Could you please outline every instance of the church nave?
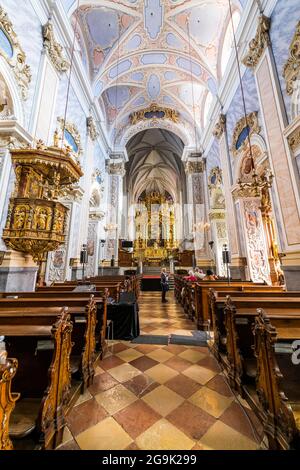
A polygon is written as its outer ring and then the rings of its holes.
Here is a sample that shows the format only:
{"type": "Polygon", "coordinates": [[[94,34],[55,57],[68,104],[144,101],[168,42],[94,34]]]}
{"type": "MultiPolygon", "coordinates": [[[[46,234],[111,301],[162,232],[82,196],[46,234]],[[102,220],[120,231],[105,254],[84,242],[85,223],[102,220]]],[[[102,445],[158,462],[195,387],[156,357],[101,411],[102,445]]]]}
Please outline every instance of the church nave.
{"type": "MultiPolygon", "coordinates": [[[[262,431],[258,420],[243,400],[243,405],[235,399],[225,380],[217,362],[206,347],[171,345],[138,344],[122,341],[112,341],[109,346],[105,359],[97,363],[94,383],[80,399],[68,417],[68,428],[65,432],[64,443],[57,449],[132,450],[257,450],[260,446],[257,440],[262,431]],[[245,413],[247,413],[254,427],[253,431],[245,413]]],[[[141,334],[152,335],[167,335],[171,333],[190,335],[195,331],[195,323],[186,319],[181,307],[174,301],[173,293],[170,294],[168,304],[161,305],[161,294],[154,292],[143,292],[140,298],[140,312],[141,334]]]]}

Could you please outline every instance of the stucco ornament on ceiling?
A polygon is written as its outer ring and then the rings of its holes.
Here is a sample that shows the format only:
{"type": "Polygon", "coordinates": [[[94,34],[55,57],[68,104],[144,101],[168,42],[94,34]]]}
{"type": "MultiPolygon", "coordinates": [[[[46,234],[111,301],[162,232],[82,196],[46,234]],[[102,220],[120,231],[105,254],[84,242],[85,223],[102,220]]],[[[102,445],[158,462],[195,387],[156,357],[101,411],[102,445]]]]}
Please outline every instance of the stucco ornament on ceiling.
{"type": "MultiPolygon", "coordinates": [[[[71,0],[66,0],[66,8],[73,17],[78,16],[80,30],[78,36],[88,56],[90,77],[94,91],[106,120],[106,133],[112,141],[121,133],[127,133],[131,125],[129,116],[133,113],[151,106],[153,102],[162,107],[168,105],[181,114],[179,125],[182,129],[182,134],[186,134],[196,126],[199,136],[204,125],[201,120],[208,90],[214,96],[218,89],[220,61],[225,33],[228,26],[228,0],[141,0],[96,0],[92,2],[83,0],[77,12],[71,0]]],[[[239,11],[243,10],[239,0],[233,0],[234,10],[239,11]]]]}

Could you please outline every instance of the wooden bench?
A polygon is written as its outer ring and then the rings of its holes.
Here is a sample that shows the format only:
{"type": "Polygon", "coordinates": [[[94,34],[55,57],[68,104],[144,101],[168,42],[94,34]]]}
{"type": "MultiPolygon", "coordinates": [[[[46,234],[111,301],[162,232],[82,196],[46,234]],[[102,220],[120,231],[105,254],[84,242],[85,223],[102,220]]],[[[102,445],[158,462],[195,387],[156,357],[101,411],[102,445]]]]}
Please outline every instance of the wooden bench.
{"type": "Polygon", "coordinates": [[[53,323],[53,319],[57,316],[58,309],[63,306],[68,306],[68,311],[72,318],[74,325],[72,333],[72,340],[74,344],[71,360],[73,375],[82,381],[82,392],[92,384],[94,375],[94,364],[96,356],[96,335],[98,339],[100,354],[103,354],[102,343],[102,325],[100,324],[97,332],[97,303],[102,302],[102,299],[95,299],[93,295],[79,298],[68,298],[64,297],[60,299],[39,298],[32,293],[32,297],[15,299],[0,299],[0,331],[2,325],[12,324],[20,318],[28,324],[35,321],[35,318],[39,318],[39,322],[43,324],[53,323]]]}
{"type": "Polygon", "coordinates": [[[252,384],[255,382],[256,372],[256,361],[254,357],[254,341],[252,330],[257,310],[258,305],[265,310],[272,320],[276,327],[286,327],[299,320],[300,304],[300,299],[287,297],[283,298],[254,298],[250,297],[242,298],[228,296],[227,299],[217,299],[216,304],[216,311],[218,316],[223,313],[223,319],[219,317],[218,322],[219,327],[223,326],[223,330],[219,331],[220,338],[219,343],[218,358],[223,365],[232,386],[243,396],[245,395],[243,385],[247,383],[252,384]]]}
{"type": "Polygon", "coordinates": [[[300,292],[286,292],[284,291],[280,292],[268,291],[266,292],[263,288],[259,291],[254,288],[252,292],[248,289],[245,291],[225,291],[222,287],[220,291],[210,287],[209,292],[209,315],[212,320],[212,328],[214,336],[213,350],[217,358],[220,359],[219,354],[220,352],[224,352],[224,347],[226,340],[226,335],[224,315],[225,301],[226,303],[227,296],[241,299],[250,298],[254,299],[267,298],[281,299],[288,298],[300,298],[300,292]]]}
{"type": "MultiPolygon", "coordinates": [[[[121,293],[120,283],[108,283],[106,282],[102,284],[101,283],[95,284],[95,292],[99,292],[101,296],[109,296],[113,298],[117,302],[119,301],[120,291],[121,293]]],[[[73,292],[75,288],[79,286],[78,284],[64,284],[60,285],[56,285],[47,287],[48,286],[38,287],[36,292],[63,292],[61,293],[69,292],[73,292]]],[[[95,293],[92,290],[91,293],[95,293]]]]}
{"type": "Polygon", "coordinates": [[[300,318],[290,323],[288,327],[274,327],[274,320],[268,317],[263,310],[258,309],[254,327],[255,353],[257,364],[256,390],[262,410],[264,430],[268,438],[270,448],[276,450],[300,449],[300,381],[299,364],[292,363],[293,345],[293,340],[300,338],[300,318]]]}
{"type": "Polygon", "coordinates": [[[19,439],[23,439],[31,437],[38,448],[47,449],[53,449],[61,443],[66,414],[71,396],[70,356],[72,345],[71,337],[72,325],[67,309],[63,309],[53,325],[40,324],[36,322],[30,324],[24,324],[21,317],[12,325],[1,325],[1,332],[5,337],[6,347],[9,355],[17,358],[19,365],[13,382],[12,389],[21,395],[11,415],[9,433],[16,446],[19,439]]]}
{"type": "Polygon", "coordinates": [[[248,402],[264,426],[265,433],[268,437],[270,448],[274,449],[281,448],[299,447],[299,431],[300,380],[299,369],[292,364],[292,341],[300,339],[300,302],[299,293],[275,293],[264,296],[251,293],[247,296],[243,293],[233,292],[234,297],[221,297],[219,291],[215,297],[215,305],[212,310],[214,317],[214,336],[213,351],[222,366],[231,386],[237,390],[248,402]],[[276,367],[274,360],[271,356],[271,345],[276,355],[276,367]],[[290,401],[289,406],[285,407],[284,392],[290,401]],[[266,335],[273,331],[273,340],[269,343],[271,336],[266,341],[266,335]],[[280,382],[279,368],[284,378],[280,382]],[[257,310],[258,305],[267,313],[257,310]],[[258,350],[258,346],[264,348],[264,352],[258,350]],[[274,331],[276,331],[276,345],[274,338],[274,331]]]}
{"type": "Polygon", "coordinates": [[[9,431],[10,417],[13,410],[14,410],[16,401],[20,398],[19,394],[11,392],[12,381],[17,371],[18,363],[17,359],[6,359],[5,364],[0,364],[0,433],[0,450],[13,450],[13,445],[11,440],[9,437],[9,431]]]}

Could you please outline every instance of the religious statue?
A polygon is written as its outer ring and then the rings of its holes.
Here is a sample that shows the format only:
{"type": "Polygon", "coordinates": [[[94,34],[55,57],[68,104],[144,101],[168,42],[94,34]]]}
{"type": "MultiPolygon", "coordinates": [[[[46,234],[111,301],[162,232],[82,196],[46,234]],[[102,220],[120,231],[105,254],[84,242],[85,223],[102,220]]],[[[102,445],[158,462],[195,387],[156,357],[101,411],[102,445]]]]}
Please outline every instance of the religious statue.
{"type": "Polygon", "coordinates": [[[54,138],[53,136],[54,142],[54,147],[57,147],[57,149],[60,145],[60,135],[58,130],[56,129],[54,133],[54,138]]]}
{"type": "Polygon", "coordinates": [[[43,209],[41,209],[38,213],[36,217],[36,226],[37,230],[46,230],[47,228],[47,214],[45,210],[43,209]]]}
{"type": "Polygon", "coordinates": [[[61,212],[57,212],[55,216],[54,229],[56,232],[61,233],[63,232],[63,228],[64,218],[61,212]]]}
{"type": "Polygon", "coordinates": [[[24,228],[26,217],[26,209],[22,207],[18,207],[16,211],[14,217],[14,224],[13,228],[19,230],[23,228],[24,228]]]}

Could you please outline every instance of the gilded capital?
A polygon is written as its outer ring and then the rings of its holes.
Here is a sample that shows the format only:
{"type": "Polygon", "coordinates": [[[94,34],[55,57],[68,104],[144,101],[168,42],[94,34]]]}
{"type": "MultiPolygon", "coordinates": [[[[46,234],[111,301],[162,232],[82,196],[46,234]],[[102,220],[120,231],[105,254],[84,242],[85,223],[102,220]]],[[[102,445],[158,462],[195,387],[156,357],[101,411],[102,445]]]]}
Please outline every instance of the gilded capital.
{"type": "Polygon", "coordinates": [[[106,164],[106,170],[109,175],[120,176],[124,177],[126,173],[125,168],[124,162],[118,162],[108,161],[106,164]]]}
{"type": "Polygon", "coordinates": [[[288,137],[288,141],[292,151],[294,151],[300,147],[300,129],[299,127],[288,137]]]}
{"type": "Polygon", "coordinates": [[[203,158],[202,160],[196,161],[187,161],[185,166],[185,170],[188,175],[191,175],[197,173],[203,173],[205,170],[205,161],[203,158]]]}
{"type": "Polygon", "coordinates": [[[284,67],[283,76],[286,82],[286,89],[288,94],[292,96],[294,89],[294,84],[297,79],[300,79],[300,21],[299,21],[296,28],[296,31],[289,49],[289,58],[284,67]]]}
{"type": "Polygon", "coordinates": [[[221,114],[217,123],[213,131],[213,135],[218,139],[222,139],[221,138],[226,129],[226,115],[222,114],[221,114]]]}
{"type": "Polygon", "coordinates": [[[53,26],[50,20],[43,26],[42,31],[43,35],[44,47],[47,52],[52,63],[58,72],[66,72],[70,67],[69,62],[64,58],[63,53],[63,48],[56,40],[54,34],[53,26]]]}
{"type": "Polygon", "coordinates": [[[160,106],[153,102],[148,108],[135,112],[130,115],[131,124],[134,125],[141,121],[146,121],[150,119],[166,119],[170,120],[175,123],[179,123],[179,114],[176,110],[160,106]]]}
{"type": "Polygon", "coordinates": [[[260,15],[258,26],[255,37],[250,41],[249,45],[249,49],[247,55],[242,59],[242,63],[246,66],[250,68],[255,68],[259,62],[262,55],[265,50],[270,44],[270,38],[269,34],[271,23],[271,19],[264,15],[260,15]]]}

